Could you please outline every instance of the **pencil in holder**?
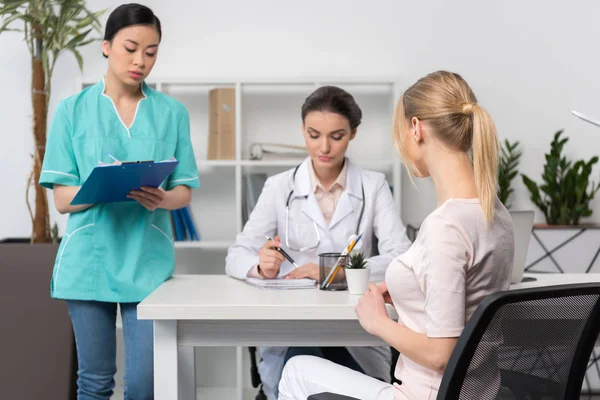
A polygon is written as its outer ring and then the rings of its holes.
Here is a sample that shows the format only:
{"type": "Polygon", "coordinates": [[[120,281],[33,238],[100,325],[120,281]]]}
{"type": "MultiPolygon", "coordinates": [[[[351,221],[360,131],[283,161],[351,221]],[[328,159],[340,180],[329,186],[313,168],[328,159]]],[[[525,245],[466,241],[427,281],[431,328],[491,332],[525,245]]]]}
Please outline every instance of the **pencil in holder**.
{"type": "Polygon", "coordinates": [[[344,256],[340,253],[322,253],[318,255],[319,257],[319,288],[322,290],[329,290],[333,291],[340,290],[347,290],[348,287],[345,276],[345,267],[348,261],[348,256],[344,256]],[[333,268],[337,270],[332,273],[333,268]],[[329,276],[329,279],[326,283],[325,281],[329,276]]]}

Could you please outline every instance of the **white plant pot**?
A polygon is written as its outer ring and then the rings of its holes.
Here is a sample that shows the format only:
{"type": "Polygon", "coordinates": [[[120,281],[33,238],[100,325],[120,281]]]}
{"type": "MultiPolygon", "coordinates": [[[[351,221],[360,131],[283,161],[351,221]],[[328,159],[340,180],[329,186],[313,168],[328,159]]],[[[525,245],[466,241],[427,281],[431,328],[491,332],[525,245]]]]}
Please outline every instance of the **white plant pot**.
{"type": "Polygon", "coordinates": [[[350,269],[346,268],[345,271],[346,275],[346,279],[348,286],[348,290],[350,294],[354,294],[361,295],[365,293],[368,288],[369,281],[370,275],[370,268],[350,269]]]}

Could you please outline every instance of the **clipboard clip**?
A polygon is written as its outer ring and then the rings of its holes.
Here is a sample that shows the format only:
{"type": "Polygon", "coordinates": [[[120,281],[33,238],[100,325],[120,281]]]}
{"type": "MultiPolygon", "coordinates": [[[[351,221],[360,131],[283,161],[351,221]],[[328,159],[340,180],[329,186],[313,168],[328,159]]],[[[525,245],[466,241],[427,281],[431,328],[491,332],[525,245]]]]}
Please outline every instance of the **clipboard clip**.
{"type": "Polygon", "coordinates": [[[139,161],[125,161],[121,162],[122,165],[131,164],[139,164],[150,163],[154,163],[154,161],[152,160],[143,160],[139,161]]]}
{"type": "Polygon", "coordinates": [[[152,163],[155,161],[153,160],[148,160],[128,161],[121,161],[109,153],[105,153],[105,154],[116,162],[122,165],[129,164],[137,164],[152,163]]]}

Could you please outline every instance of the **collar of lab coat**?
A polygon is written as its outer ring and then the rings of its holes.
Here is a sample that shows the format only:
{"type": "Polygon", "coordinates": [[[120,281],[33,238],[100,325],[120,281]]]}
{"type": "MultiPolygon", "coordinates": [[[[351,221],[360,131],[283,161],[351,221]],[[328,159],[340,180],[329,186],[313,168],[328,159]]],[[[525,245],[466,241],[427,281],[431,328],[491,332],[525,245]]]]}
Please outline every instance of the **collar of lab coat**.
{"type": "Polygon", "coordinates": [[[351,214],[360,206],[360,202],[363,201],[362,194],[362,179],[359,167],[350,162],[347,157],[345,161],[347,163],[347,178],[346,187],[337,205],[333,217],[328,227],[319,207],[311,187],[309,167],[310,156],[298,167],[294,184],[294,197],[303,197],[307,199],[302,211],[326,231],[332,228],[346,217],[351,214]]]}
{"type": "MultiPolygon", "coordinates": [[[[308,163],[312,161],[308,156],[298,168],[294,184],[294,197],[305,197],[310,195],[312,191],[309,168],[308,163]]],[[[362,178],[359,167],[355,165],[346,157],[347,168],[346,185],[344,191],[357,198],[362,200],[362,178]]]]}

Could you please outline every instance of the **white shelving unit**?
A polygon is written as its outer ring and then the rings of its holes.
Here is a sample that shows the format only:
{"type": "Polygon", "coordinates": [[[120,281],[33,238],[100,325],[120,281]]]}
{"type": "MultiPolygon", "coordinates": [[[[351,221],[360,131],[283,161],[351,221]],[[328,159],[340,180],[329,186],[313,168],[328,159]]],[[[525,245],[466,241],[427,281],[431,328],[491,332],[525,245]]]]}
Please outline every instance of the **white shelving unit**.
{"type": "MultiPolygon", "coordinates": [[[[317,88],[324,85],[337,85],[353,95],[363,112],[363,119],[356,137],[350,144],[347,154],[353,162],[364,168],[384,172],[392,188],[397,209],[401,211],[401,164],[396,154],[391,134],[394,107],[400,93],[396,79],[368,78],[320,78],[265,80],[258,79],[207,79],[151,78],[147,80],[148,85],[182,102],[190,113],[191,138],[197,161],[202,187],[194,192],[191,209],[200,237],[198,242],[176,242],[177,273],[224,273],[227,248],[234,242],[236,234],[242,230],[242,176],[248,172],[265,172],[270,176],[296,166],[300,160],[250,160],[250,145],[255,142],[280,143],[304,146],[304,141],[301,130],[301,107],[306,97],[317,88]],[[236,132],[236,157],[232,160],[208,160],[209,92],[212,88],[235,88],[236,132]]],[[[248,392],[251,385],[246,349],[209,349],[197,348],[196,352],[197,380],[200,391],[220,390],[225,387],[234,388],[237,398],[242,400],[244,391],[248,392]],[[231,371],[236,371],[237,378],[233,378],[231,371]]],[[[98,81],[78,81],[79,90],[98,81]]],[[[117,377],[124,375],[118,371],[117,377]]]]}

